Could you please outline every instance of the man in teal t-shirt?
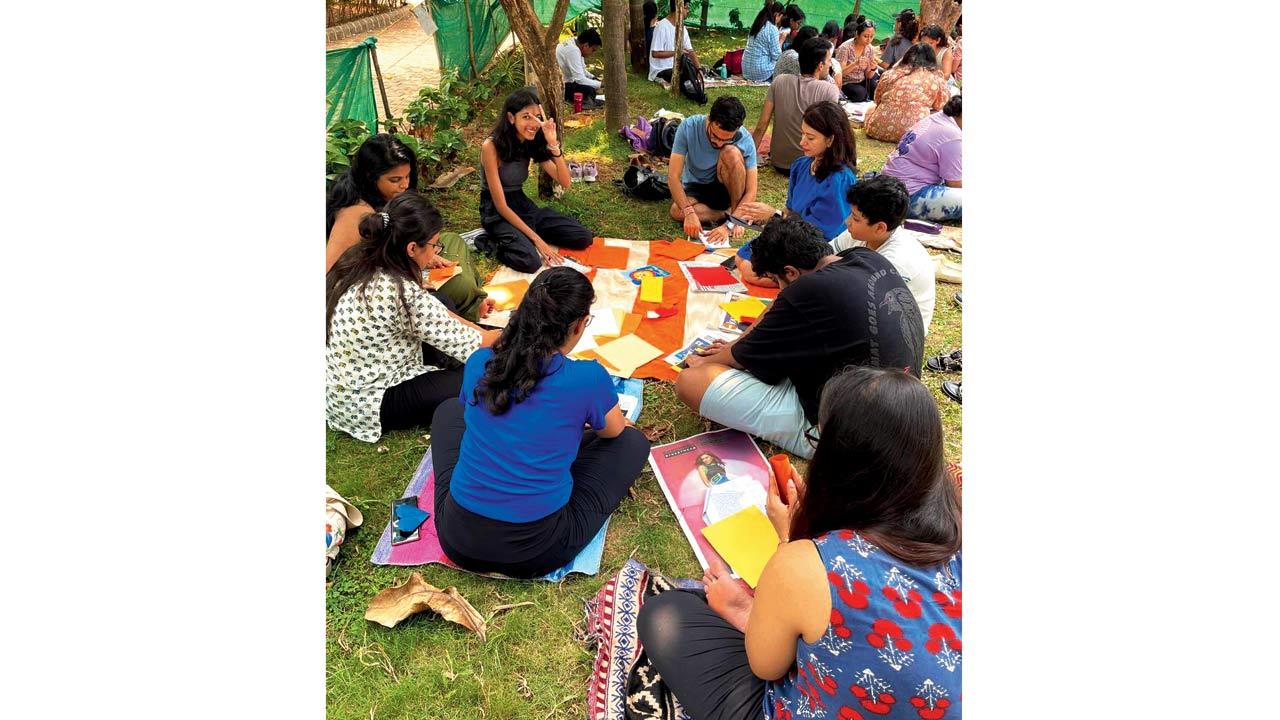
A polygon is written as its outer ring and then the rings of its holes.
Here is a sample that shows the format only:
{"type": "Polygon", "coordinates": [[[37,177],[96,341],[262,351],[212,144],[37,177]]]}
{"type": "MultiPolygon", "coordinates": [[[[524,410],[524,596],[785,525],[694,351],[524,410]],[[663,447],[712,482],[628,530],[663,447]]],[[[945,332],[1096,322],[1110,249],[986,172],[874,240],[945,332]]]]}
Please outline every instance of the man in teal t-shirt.
{"type": "MultiPolygon", "coordinates": [[[[708,114],[689,117],[682,122],[677,131],[670,160],[668,181],[673,200],[670,212],[672,218],[682,222],[686,236],[697,237],[704,223],[715,223],[726,219],[726,213],[735,214],[740,203],[755,201],[757,189],[757,154],[753,137],[742,127],[746,111],[739,99],[733,96],[720,96],[712,105],[708,114]]],[[[710,231],[707,241],[716,242],[732,234],[735,239],[742,236],[743,228],[727,221],[710,231]]]]}

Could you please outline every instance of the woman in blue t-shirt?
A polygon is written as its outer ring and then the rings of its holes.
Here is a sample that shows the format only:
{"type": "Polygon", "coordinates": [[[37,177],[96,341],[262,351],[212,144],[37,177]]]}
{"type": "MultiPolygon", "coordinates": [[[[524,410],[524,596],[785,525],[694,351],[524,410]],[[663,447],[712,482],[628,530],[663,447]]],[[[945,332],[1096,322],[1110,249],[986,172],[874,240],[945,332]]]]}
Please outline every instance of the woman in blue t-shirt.
{"type": "Polygon", "coordinates": [[[936,402],[921,381],[898,369],[854,367],[825,384],[819,411],[820,436],[805,481],[792,473],[785,505],[771,479],[766,511],[782,542],[761,573],[754,594],[712,554],[703,579],[706,594],[674,590],[646,599],[637,618],[638,637],[651,664],[689,716],[704,720],[749,720],[811,717],[900,719],[961,718],[962,644],[961,506],[957,487],[945,464],[943,430],[936,402]]]}
{"type": "MultiPolygon", "coordinates": [[[[800,146],[803,155],[791,164],[785,213],[761,202],[742,203],[738,210],[745,218],[757,223],[763,223],[775,216],[798,216],[818,228],[828,243],[845,231],[845,221],[851,211],[846,195],[849,187],[855,184],[856,149],[846,114],[836,102],[824,101],[810,106],[802,117],[800,146]]],[[[737,264],[743,281],[760,286],[777,287],[773,281],[756,275],[752,270],[750,242],[738,249],[737,264]]]]}
{"type": "Polygon", "coordinates": [[[594,293],[591,283],[579,271],[561,267],[548,269],[535,278],[494,347],[472,354],[465,365],[459,399],[442,402],[433,419],[436,527],[442,548],[450,559],[465,569],[526,578],[540,576],[568,564],[594,537],[631,488],[647,458],[650,442],[624,418],[612,380],[596,361],[573,361],[566,357],[587,330],[594,293]]]}

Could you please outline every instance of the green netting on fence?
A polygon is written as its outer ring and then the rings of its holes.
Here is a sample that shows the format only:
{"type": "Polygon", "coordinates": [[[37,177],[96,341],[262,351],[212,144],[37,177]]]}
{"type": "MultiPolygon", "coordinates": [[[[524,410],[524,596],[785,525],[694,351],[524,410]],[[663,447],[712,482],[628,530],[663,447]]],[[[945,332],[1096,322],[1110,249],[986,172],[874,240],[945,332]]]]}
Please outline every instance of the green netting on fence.
{"type": "Polygon", "coordinates": [[[435,38],[442,68],[457,68],[461,77],[465,79],[473,78],[486,67],[495,55],[498,47],[510,32],[508,20],[499,0],[429,0],[432,18],[438,27],[435,38]]]}
{"type": "MultiPolygon", "coordinates": [[[[710,0],[708,11],[708,27],[748,29],[762,5],[762,0],[710,0]]],[[[902,9],[911,8],[919,12],[919,0],[862,0],[859,13],[876,23],[877,39],[883,39],[892,34],[894,16],[902,9]]],[[[806,14],[806,23],[820,29],[829,19],[842,23],[853,8],[853,0],[809,0],[798,3],[806,14]]],[[[570,0],[566,21],[571,20],[586,11],[600,12],[601,0],[570,0]]],[[[533,0],[533,6],[543,24],[550,22],[557,0],[533,0]]],[[[685,22],[691,27],[699,27],[701,18],[701,5],[695,0],[685,22]]],[[[657,0],[660,14],[668,11],[668,0],[657,0]]]]}
{"type": "Polygon", "coordinates": [[[338,120],[349,119],[363,120],[371,130],[377,128],[377,114],[370,58],[370,53],[376,45],[376,38],[370,37],[356,47],[331,50],[326,52],[326,128],[338,120]]]}

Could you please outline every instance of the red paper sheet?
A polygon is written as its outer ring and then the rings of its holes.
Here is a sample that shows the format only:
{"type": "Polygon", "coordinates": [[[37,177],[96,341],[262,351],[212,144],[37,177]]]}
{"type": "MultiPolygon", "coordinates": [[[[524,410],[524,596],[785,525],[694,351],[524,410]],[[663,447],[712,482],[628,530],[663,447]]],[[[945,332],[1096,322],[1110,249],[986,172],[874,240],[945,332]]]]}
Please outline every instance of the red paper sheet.
{"type": "Polygon", "coordinates": [[[728,270],[722,267],[707,268],[705,267],[687,267],[688,271],[693,280],[700,285],[706,287],[733,285],[739,282],[728,270]]]}

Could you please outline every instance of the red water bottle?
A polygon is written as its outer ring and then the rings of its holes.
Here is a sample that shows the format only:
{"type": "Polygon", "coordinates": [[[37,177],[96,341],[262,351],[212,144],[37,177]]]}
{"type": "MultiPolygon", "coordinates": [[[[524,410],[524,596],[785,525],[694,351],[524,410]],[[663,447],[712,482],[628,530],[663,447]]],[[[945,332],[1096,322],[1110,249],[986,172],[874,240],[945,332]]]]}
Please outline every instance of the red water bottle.
{"type": "Polygon", "coordinates": [[[573,98],[574,96],[574,112],[578,113],[582,112],[583,106],[583,94],[580,92],[575,92],[573,98]]]}

